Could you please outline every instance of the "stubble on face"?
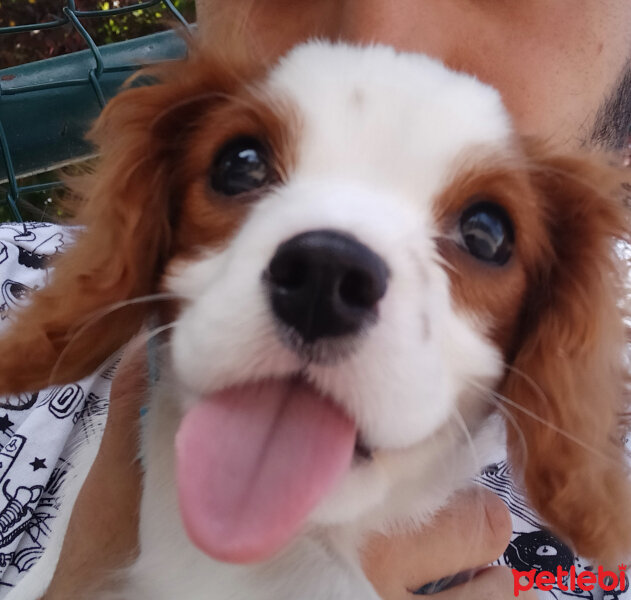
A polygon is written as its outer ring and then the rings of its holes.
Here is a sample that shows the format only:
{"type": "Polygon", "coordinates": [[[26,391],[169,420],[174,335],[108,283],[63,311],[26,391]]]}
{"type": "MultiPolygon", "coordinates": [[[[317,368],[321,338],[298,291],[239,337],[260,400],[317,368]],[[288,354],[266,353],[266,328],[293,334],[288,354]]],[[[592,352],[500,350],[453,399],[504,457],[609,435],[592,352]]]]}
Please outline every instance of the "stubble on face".
{"type": "Polygon", "coordinates": [[[499,90],[519,132],[549,139],[569,148],[593,145],[610,150],[624,148],[627,144],[631,122],[631,12],[630,0],[581,0],[581,8],[577,11],[575,0],[530,0],[526,3],[477,0],[399,0],[394,4],[389,0],[197,0],[199,26],[209,39],[227,48],[234,44],[246,46],[253,55],[265,61],[272,60],[293,45],[314,36],[360,43],[378,42],[392,45],[401,50],[424,53],[444,61],[448,66],[470,73],[499,90]]]}
{"type": "Polygon", "coordinates": [[[631,55],[612,92],[601,105],[596,114],[594,125],[588,143],[600,147],[612,150],[619,150],[625,153],[625,162],[631,158],[631,150],[629,146],[631,133],[631,55]]]}

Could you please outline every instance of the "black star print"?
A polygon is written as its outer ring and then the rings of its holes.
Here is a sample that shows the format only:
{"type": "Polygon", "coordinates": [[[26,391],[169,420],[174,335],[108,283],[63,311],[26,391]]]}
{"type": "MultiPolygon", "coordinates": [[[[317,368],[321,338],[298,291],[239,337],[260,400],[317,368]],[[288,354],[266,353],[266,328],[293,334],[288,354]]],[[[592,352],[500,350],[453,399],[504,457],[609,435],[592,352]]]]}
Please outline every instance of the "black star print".
{"type": "Polygon", "coordinates": [[[0,418],[0,431],[4,433],[5,432],[11,427],[15,424],[14,423],[10,421],[10,420],[7,414],[6,414],[1,417],[0,418]]]}
{"type": "Polygon", "coordinates": [[[29,464],[33,467],[33,471],[36,471],[41,468],[46,468],[45,459],[41,459],[37,457],[35,457],[33,461],[29,464]]]}

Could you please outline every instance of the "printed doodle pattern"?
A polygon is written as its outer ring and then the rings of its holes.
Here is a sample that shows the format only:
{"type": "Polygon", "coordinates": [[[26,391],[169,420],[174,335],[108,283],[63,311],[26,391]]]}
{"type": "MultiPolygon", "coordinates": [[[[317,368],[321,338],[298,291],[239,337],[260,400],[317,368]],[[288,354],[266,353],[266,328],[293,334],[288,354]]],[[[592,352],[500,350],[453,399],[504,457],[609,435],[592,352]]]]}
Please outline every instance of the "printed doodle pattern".
{"type": "MultiPolygon", "coordinates": [[[[4,596],[38,560],[46,548],[63,501],[64,486],[73,471],[73,456],[78,446],[100,438],[106,417],[110,377],[94,376],[73,384],[0,398],[0,599],[4,596]]],[[[0,332],[9,324],[13,311],[28,301],[29,293],[46,284],[50,274],[50,261],[72,237],[71,230],[44,223],[0,224],[0,332]]]]}
{"type": "MultiPolygon", "coordinates": [[[[575,555],[570,548],[547,531],[541,519],[528,504],[525,493],[513,480],[510,466],[504,456],[500,455],[497,462],[487,465],[477,480],[502,498],[511,511],[513,530],[510,542],[502,557],[495,563],[510,567],[519,571],[529,571],[533,569],[538,573],[544,571],[556,573],[558,564],[566,573],[573,565],[577,573],[587,570],[597,572],[597,567],[584,558],[575,555]]],[[[562,591],[556,587],[550,591],[537,590],[538,597],[544,600],[561,600],[581,598],[587,600],[631,600],[631,592],[627,583],[626,589],[622,592],[618,589],[604,591],[597,586],[589,592],[578,588],[574,591],[562,591]]],[[[631,451],[631,445],[627,438],[626,445],[631,451]]],[[[567,587],[567,581],[563,581],[563,585],[567,587]]]]}

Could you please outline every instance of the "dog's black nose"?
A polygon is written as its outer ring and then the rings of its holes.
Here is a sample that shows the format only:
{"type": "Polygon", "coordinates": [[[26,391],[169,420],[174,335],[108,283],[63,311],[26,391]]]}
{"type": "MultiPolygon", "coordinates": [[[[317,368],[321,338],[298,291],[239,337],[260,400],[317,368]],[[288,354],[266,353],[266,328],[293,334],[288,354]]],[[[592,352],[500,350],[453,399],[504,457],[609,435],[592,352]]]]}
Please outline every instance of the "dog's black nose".
{"type": "Polygon", "coordinates": [[[270,263],[265,275],[270,287],[272,308],[277,318],[295,330],[307,344],[322,338],[353,334],[376,319],[376,304],[386,293],[388,274],[388,268],[384,261],[370,249],[350,236],[331,230],[316,230],[297,235],[280,245],[270,263]]]}

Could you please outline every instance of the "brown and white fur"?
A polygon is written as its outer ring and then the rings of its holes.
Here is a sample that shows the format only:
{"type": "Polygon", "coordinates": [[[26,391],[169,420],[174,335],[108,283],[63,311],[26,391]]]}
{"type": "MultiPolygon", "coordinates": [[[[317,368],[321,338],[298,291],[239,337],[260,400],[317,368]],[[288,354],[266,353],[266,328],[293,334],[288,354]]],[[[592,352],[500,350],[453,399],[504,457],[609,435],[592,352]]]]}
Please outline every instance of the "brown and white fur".
{"type": "Polygon", "coordinates": [[[57,264],[52,283],[37,293],[0,344],[0,392],[16,392],[81,379],[137,334],[156,304],[128,301],[166,290],[176,298],[159,315],[173,325],[161,355],[161,381],[152,394],[142,449],[147,467],[141,511],[139,560],[126,572],[118,599],[212,599],[377,598],[359,566],[358,547],[364,533],[425,522],[473,474],[495,439],[488,423],[494,410],[506,416],[509,450],[535,508],[576,551],[606,562],[620,559],[631,544],[631,492],[620,439],[624,397],[622,293],[613,239],[626,237],[628,221],[620,200],[620,173],[597,156],[556,152],[542,143],[517,136],[497,91],[424,56],[398,53],[389,48],[309,42],[270,66],[223,58],[195,48],[187,61],[154,69],[155,86],[128,88],[108,105],[91,134],[101,150],[100,166],[81,186],[83,201],[76,220],[87,228],[57,264]],[[351,419],[373,459],[354,461],[345,476],[312,512],[299,535],[279,553],[261,564],[233,565],[215,561],[192,545],[179,519],[174,471],[174,439],[181,417],[207,394],[253,380],[297,377],[334,400],[351,419]],[[386,262],[390,276],[374,322],[341,351],[321,360],[303,355],[280,334],[262,278],[280,244],[302,232],[331,229],[358,240],[386,262]],[[246,135],[262,141],[270,150],[274,180],[237,197],[223,196],[209,184],[209,170],[219,149],[230,139],[246,135]],[[470,255],[459,228],[464,211],[480,200],[502,207],[514,228],[514,248],[505,265],[489,264],[470,255]]]}

